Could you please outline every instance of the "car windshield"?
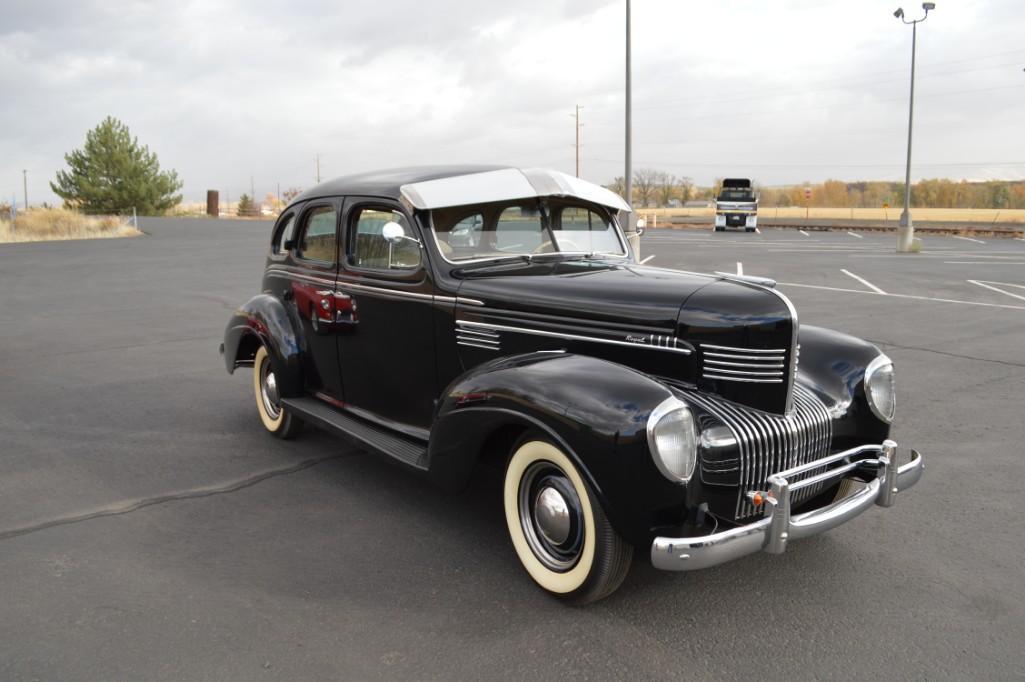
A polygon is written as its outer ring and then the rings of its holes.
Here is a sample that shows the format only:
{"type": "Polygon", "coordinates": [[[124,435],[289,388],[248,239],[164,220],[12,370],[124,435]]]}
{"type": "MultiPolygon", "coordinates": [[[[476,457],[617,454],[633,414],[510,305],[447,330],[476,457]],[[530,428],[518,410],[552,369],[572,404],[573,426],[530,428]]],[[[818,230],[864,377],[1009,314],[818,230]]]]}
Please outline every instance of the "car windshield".
{"type": "Polygon", "coordinates": [[[754,199],[753,193],[747,189],[723,189],[719,196],[719,200],[732,201],[753,201],[754,199]]]}
{"type": "Polygon", "coordinates": [[[431,223],[439,248],[446,259],[452,263],[508,257],[518,257],[560,253],[626,257],[626,251],[616,223],[603,208],[554,199],[546,201],[529,200],[435,209],[431,212],[431,223]]]}

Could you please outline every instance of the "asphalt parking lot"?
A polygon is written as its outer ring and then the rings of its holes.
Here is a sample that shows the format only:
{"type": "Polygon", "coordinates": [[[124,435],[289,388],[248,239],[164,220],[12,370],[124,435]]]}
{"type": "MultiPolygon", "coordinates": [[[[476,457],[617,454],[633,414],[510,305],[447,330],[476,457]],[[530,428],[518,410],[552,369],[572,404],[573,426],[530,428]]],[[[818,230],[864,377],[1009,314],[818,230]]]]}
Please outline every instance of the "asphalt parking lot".
{"type": "Polygon", "coordinates": [[[778,230],[757,234],[651,230],[643,238],[643,254],[655,266],[773,277],[793,300],[804,322],[868,337],[896,361],[899,396],[896,441],[920,449],[928,460],[924,479],[888,510],[876,509],[827,534],[792,545],[784,556],[755,556],[697,574],[660,574],[639,554],[623,588],[602,603],[569,609],[539,592],[519,566],[505,530],[497,484],[485,475],[463,495],[446,495],[385,462],[312,428],[291,443],[264,434],[252,403],[249,371],[227,376],[216,350],[230,311],[258,290],[268,222],[143,219],[144,238],[0,246],[0,679],[594,678],[1015,678],[1025,675],[1025,536],[1022,396],[1025,383],[1025,241],[929,237],[921,255],[895,255],[893,234],[778,230]]]}

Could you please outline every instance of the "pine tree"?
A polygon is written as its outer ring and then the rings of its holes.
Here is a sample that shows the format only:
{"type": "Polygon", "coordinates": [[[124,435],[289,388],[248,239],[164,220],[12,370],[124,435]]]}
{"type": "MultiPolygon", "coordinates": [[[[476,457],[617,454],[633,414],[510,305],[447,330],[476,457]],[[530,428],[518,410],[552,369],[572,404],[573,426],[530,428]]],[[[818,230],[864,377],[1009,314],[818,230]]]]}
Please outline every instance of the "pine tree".
{"type": "Polygon", "coordinates": [[[130,135],[127,125],[112,117],[107,117],[95,128],[87,133],[85,145],[65,155],[69,170],[57,172],[55,182],[50,183],[52,190],[63,199],[66,206],[92,213],[115,213],[135,208],[139,214],[161,214],[181,202],[182,196],[177,193],[183,185],[174,170],[162,172],[156,155],[130,135]]]}
{"type": "Polygon", "coordinates": [[[245,193],[240,196],[237,207],[237,216],[248,216],[255,214],[253,200],[245,193]]]}

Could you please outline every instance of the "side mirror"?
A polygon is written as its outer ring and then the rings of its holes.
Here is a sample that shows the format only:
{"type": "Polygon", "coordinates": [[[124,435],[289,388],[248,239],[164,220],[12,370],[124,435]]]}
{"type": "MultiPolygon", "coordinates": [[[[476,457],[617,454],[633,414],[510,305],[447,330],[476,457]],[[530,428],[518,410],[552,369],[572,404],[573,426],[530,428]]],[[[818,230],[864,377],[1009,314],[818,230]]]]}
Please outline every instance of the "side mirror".
{"type": "Polygon", "coordinates": [[[391,221],[384,224],[382,228],[382,235],[385,240],[391,243],[397,243],[405,237],[405,232],[401,225],[395,222],[391,221]]]}
{"type": "Polygon", "coordinates": [[[641,218],[636,221],[636,233],[639,237],[644,234],[646,225],[646,221],[642,218],[641,218]]]}

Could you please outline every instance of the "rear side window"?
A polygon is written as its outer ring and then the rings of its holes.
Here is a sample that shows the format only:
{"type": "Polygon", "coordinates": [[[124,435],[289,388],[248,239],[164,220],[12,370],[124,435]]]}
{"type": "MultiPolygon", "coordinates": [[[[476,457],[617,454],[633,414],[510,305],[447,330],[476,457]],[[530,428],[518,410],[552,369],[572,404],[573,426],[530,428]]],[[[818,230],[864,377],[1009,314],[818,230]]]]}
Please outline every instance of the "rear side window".
{"type": "Polygon", "coordinates": [[[329,263],[335,262],[336,246],[336,226],[337,218],[335,208],[331,206],[318,206],[307,212],[304,216],[304,224],[301,237],[296,252],[297,257],[308,260],[314,260],[329,263]]]}
{"type": "Polygon", "coordinates": [[[389,209],[360,208],[354,220],[354,233],[350,263],[359,267],[386,270],[406,270],[419,267],[421,260],[420,245],[407,219],[401,212],[389,209]],[[397,225],[402,231],[402,236],[396,241],[390,241],[384,238],[385,225],[390,223],[397,225]]]}

